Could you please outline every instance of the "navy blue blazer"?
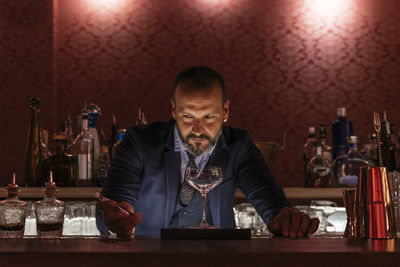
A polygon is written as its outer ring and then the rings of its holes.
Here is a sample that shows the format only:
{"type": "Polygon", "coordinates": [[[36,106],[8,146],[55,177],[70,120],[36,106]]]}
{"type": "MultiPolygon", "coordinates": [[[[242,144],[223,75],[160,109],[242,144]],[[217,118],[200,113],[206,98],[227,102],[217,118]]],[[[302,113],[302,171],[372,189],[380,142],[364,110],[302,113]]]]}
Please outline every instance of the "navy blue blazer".
{"type": "MultiPolygon", "coordinates": [[[[173,214],[179,193],[179,186],[181,182],[180,166],[181,162],[180,152],[174,152],[174,131],[175,119],[167,122],[157,122],[144,127],[133,127],[128,129],[115,155],[102,191],[103,195],[118,202],[126,201],[132,205],[135,211],[140,211],[143,216],[142,222],[136,226],[135,235],[160,235],[160,229],[168,227],[173,214]]],[[[223,126],[222,134],[207,164],[214,166],[221,166],[223,170],[223,178],[222,183],[208,193],[207,199],[214,225],[224,228],[235,228],[235,223],[233,209],[235,191],[237,187],[241,189],[248,200],[255,208],[265,222],[274,217],[282,207],[290,206],[281,187],[275,181],[262,155],[246,131],[229,127],[223,126]]],[[[97,211],[96,222],[100,233],[107,233],[107,229],[102,222],[102,215],[97,211]]]]}

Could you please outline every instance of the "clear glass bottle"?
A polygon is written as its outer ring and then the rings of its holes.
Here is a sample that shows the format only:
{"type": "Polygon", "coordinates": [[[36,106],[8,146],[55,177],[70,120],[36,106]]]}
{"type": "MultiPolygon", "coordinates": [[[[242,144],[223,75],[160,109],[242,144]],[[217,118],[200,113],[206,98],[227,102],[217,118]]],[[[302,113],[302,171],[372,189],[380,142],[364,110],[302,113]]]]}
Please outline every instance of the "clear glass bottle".
{"type": "Polygon", "coordinates": [[[351,121],[347,121],[346,116],[346,108],[342,107],[338,107],[337,112],[338,120],[332,124],[332,144],[333,159],[336,159],[336,157],[346,154],[349,148],[348,139],[347,141],[348,137],[349,137],[353,135],[353,125],[351,121]]]}
{"type": "Polygon", "coordinates": [[[25,226],[25,222],[27,206],[27,202],[21,201],[18,195],[20,190],[16,183],[15,174],[14,172],[12,184],[9,184],[7,188],[7,195],[6,200],[0,201],[0,238],[22,238],[24,234],[25,226]]]}
{"type": "Polygon", "coordinates": [[[36,218],[37,233],[39,238],[50,239],[60,238],[62,234],[63,228],[65,209],[65,202],[56,199],[56,195],[57,189],[56,185],[53,181],[53,176],[51,171],[50,173],[49,180],[46,184],[44,199],[40,201],[36,201],[34,204],[34,210],[36,218]]]}
{"type": "Polygon", "coordinates": [[[116,142],[115,143],[112,148],[112,158],[114,158],[116,152],[122,140],[124,135],[125,135],[126,129],[120,129],[118,132],[118,141],[116,142]]]}
{"type": "Polygon", "coordinates": [[[333,159],[332,152],[332,148],[331,146],[327,144],[327,126],[324,124],[320,124],[319,129],[319,139],[321,143],[322,149],[322,157],[332,163],[333,159]]]}
{"type": "Polygon", "coordinates": [[[81,131],[79,135],[75,139],[73,143],[73,147],[74,155],[77,159],[78,164],[78,168],[77,175],[75,179],[75,184],[78,186],[90,186],[93,184],[94,172],[94,144],[93,137],[88,131],[88,114],[85,112],[83,112],[81,122],[81,131]]]}
{"type": "Polygon", "coordinates": [[[374,133],[368,135],[368,143],[364,145],[365,158],[370,161],[373,162],[374,162],[375,166],[377,163],[377,147],[376,134],[374,133]]]}
{"type": "Polygon", "coordinates": [[[25,186],[42,186],[43,182],[41,169],[42,161],[42,157],[40,137],[39,114],[40,99],[36,98],[31,98],[29,104],[31,110],[31,114],[30,125],[28,132],[28,140],[25,157],[25,161],[24,182],[25,186]]]}
{"type": "Polygon", "coordinates": [[[387,120],[386,111],[384,111],[384,119],[381,124],[382,126],[381,136],[381,140],[382,156],[383,164],[387,169],[389,171],[393,171],[397,169],[397,153],[396,146],[395,142],[392,141],[394,140],[393,133],[393,124],[392,124],[387,120]]]}
{"type": "Polygon", "coordinates": [[[98,160],[100,152],[100,141],[98,131],[96,127],[98,120],[101,115],[101,111],[98,105],[94,104],[95,103],[90,103],[90,104],[86,106],[86,111],[88,114],[88,132],[92,135],[93,139],[94,159],[93,157],[94,163],[94,170],[93,174],[97,176],[98,166],[98,160]]]}
{"type": "Polygon", "coordinates": [[[308,138],[305,144],[304,143],[303,151],[304,171],[305,187],[312,187],[311,177],[310,177],[308,168],[308,164],[311,159],[311,158],[315,156],[315,144],[317,141],[315,129],[315,127],[309,127],[308,136],[308,138]]]}
{"type": "Polygon", "coordinates": [[[107,177],[111,161],[109,150],[109,146],[107,145],[102,145],[101,148],[101,152],[99,156],[99,165],[98,174],[96,180],[96,185],[99,186],[103,186],[104,182],[107,177]]]}
{"type": "Polygon", "coordinates": [[[322,143],[318,142],[315,143],[316,151],[316,155],[310,160],[308,168],[310,174],[309,174],[311,181],[311,187],[330,187],[331,185],[331,162],[324,158],[323,157],[323,150],[322,143]]]}
{"type": "Polygon", "coordinates": [[[69,114],[67,115],[67,119],[65,122],[65,129],[64,133],[67,137],[67,141],[66,152],[67,153],[71,154],[72,152],[72,144],[74,139],[73,134],[72,121],[69,114]]]}
{"type": "Polygon", "coordinates": [[[347,154],[340,156],[336,158],[333,164],[333,172],[336,184],[336,185],[341,186],[346,186],[353,187],[357,186],[358,179],[360,172],[360,167],[365,166],[374,166],[373,162],[368,160],[360,153],[358,151],[357,145],[359,140],[357,136],[349,136],[348,140],[350,148],[347,154]]]}

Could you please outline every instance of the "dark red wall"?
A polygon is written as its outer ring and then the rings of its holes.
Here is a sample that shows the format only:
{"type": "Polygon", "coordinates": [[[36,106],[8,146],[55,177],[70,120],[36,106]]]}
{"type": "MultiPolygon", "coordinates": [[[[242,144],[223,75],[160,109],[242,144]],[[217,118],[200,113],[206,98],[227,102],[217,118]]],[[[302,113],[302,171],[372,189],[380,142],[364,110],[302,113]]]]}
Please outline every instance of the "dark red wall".
{"type": "Polygon", "coordinates": [[[68,109],[75,120],[85,101],[98,103],[102,109],[101,125],[109,136],[112,113],[117,116],[120,126],[127,127],[134,124],[137,108],[142,107],[150,121],[167,120],[170,116],[169,100],[172,82],[177,73],[187,66],[202,64],[216,68],[225,78],[232,109],[228,125],[248,129],[254,140],[280,142],[282,133],[288,133],[288,146],[281,154],[276,173],[277,180],[285,186],[303,186],[301,153],[308,126],[335,121],[337,106],[345,106],[348,110],[348,117],[354,122],[355,132],[365,142],[368,133],[372,132],[372,112],[386,110],[390,119],[400,126],[398,102],[400,98],[400,2],[395,0],[350,0],[346,1],[292,0],[287,1],[243,0],[112,0],[107,1],[81,0],[58,0],[54,12],[52,1],[0,0],[0,77],[1,107],[0,122],[4,129],[0,132],[1,148],[0,181],[4,186],[14,169],[22,181],[25,144],[29,115],[27,105],[29,96],[39,96],[42,100],[41,124],[53,132],[65,119],[68,109]],[[343,2],[338,8],[328,7],[329,14],[321,14],[319,2],[343,2]]]}

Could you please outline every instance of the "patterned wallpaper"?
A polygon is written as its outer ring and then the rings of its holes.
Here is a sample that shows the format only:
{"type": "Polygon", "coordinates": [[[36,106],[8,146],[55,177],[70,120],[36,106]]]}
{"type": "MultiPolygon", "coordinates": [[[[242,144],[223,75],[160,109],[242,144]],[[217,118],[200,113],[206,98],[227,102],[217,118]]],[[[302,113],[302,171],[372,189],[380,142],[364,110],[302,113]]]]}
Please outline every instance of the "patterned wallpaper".
{"type": "Polygon", "coordinates": [[[27,133],[30,117],[28,105],[30,96],[38,96],[42,101],[40,118],[43,127],[50,128],[54,114],[53,99],[54,99],[52,79],[52,6],[50,0],[20,0],[16,1],[0,0],[0,105],[1,109],[0,116],[0,145],[1,149],[0,156],[0,186],[4,186],[11,182],[12,172],[16,172],[18,182],[23,184],[23,174],[25,150],[27,138],[27,133]]]}
{"type": "Polygon", "coordinates": [[[372,112],[386,110],[390,119],[399,127],[400,123],[399,109],[397,103],[400,99],[400,3],[394,0],[167,0],[58,0],[54,13],[51,1],[14,1],[0,0],[0,87],[3,112],[0,119],[7,130],[1,131],[2,163],[0,167],[1,181],[6,184],[5,180],[15,168],[21,177],[28,119],[27,100],[31,95],[39,95],[42,100],[42,124],[52,131],[64,121],[68,112],[76,119],[85,101],[98,103],[103,110],[100,125],[110,135],[111,116],[115,113],[121,127],[133,126],[139,106],[143,108],[149,121],[166,120],[170,118],[170,106],[169,101],[172,83],[177,73],[185,67],[201,64],[216,68],[225,78],[231,106],[229,125],[249,130],[254,140],[280,142],[282,133],[288,133],[288,147],[280,153],[276,171],[276,179],[285,186],[303,186],[301,153],[308,126],[323,123],[329,124],[336,119],[336,108],[344,105],[348,110],[348,118],[354,122],[355,132],[364,143],[372,129],[372,112]],[[56,33],[53,37],[53,25],[56,33]]]}

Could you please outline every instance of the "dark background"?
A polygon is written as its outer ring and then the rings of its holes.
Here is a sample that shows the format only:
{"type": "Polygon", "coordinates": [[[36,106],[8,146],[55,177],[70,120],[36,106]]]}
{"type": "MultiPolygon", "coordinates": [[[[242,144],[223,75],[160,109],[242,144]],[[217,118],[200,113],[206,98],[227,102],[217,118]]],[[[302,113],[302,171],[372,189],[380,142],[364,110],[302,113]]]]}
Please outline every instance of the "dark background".
{"type": "Polygon", "coordinates": [[[372,112],[386,109],[389,119],[399,126],[400,122],[398,103],[400,99],[400,2],[396,0],[291,0],[284,1],[260,0],[124,0],[0,0],[0,161],[0,185],[6,185],[15,170],[19,183],[23,182],[23,167],[29,117],[28,99],[37,95],[41,100],[40,124],[53,134],[70,111],[76,128],[76,118],[86,101],[96,103],[103,109],[100,124],[109,138],[112,114],[116,114],[120,127],[129,127],[135,123],[137,109],[142,106],[149,121],[166,120],[170,118],[170,94],[173,81],[178,72],[191,65],[209,65],[224,75],[231,104],[230,126],[248,129],[254,140],[280,142],[282,133],[288,133],[288,147],[280,153],[275,178],[285,186],[303,186],[302,149],[310,125],[335,121],[337,106],[345,106],[362,143],[367,142],[367,134],[372,132],[372,112]],[[337,2],[340,6],[328,6],[337,2]]]}

